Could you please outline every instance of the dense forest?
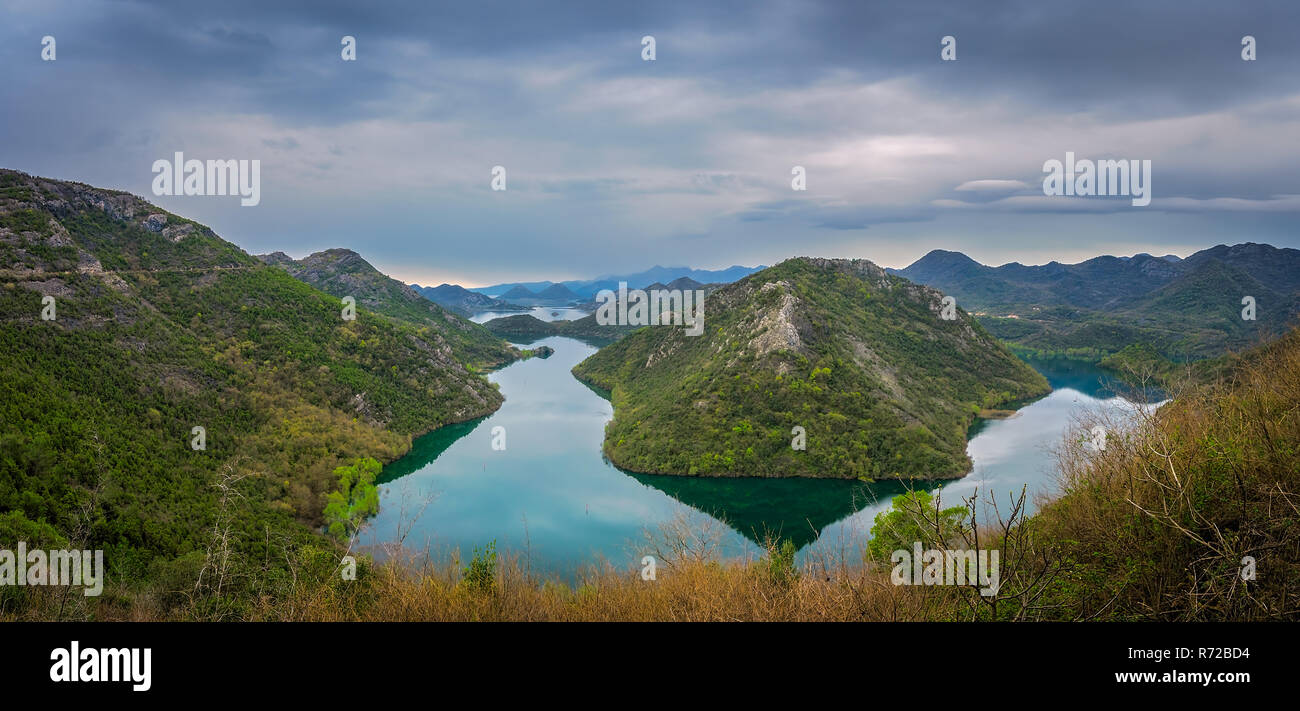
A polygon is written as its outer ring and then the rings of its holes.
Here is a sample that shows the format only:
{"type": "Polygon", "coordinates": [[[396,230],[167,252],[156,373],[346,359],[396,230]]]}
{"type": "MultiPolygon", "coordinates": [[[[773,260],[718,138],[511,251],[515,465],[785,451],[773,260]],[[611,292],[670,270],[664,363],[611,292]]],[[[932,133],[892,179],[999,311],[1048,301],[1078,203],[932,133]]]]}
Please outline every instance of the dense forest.
{"type": "Polygon", "coordinates": [[[282,253],[257,256],[260,260],[282,268],[296,278],[326,293],[341,298],[351,295],[361,309],[392,319],[400,324],[411,324],[436,332],[459,359],[479,368],[494,368],[510,362],[519,357],[512,347],[484,328],[419,294],[412,288],[380,272],[354,251],[337,248],[311,254],[301,260],[293,260],[282,253]]]}

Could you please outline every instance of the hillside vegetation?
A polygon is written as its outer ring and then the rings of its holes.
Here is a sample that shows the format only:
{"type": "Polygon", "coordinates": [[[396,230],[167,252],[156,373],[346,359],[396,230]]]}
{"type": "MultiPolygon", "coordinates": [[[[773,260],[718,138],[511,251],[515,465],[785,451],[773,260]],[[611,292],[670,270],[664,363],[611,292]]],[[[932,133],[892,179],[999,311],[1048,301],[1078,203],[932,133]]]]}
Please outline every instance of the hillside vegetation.
{"type": "Polygon", "coordinates": [[[937,478],[962,476],[971,466],[965,452],[967,428],[981,410],[1048,392],[1047,381],[1013,355],[959,308],[953,320],[941,319],[941,293],[893,276],[868,261],[795,258],[718,289],[705,300],[704,334],[692,337],[676,326],[645,327],[606,347],[574,368],[575,376],[609,392],[616,412],[606,431],[605,452],[618,465],[637,472],[711,476],[798,476],[844,478],[937,478]],[[795,426],[806,431],[806,451],[792,448],[795,426]]]}
{"type": "Polygon", "coordinates": [[[976,314],[987,329],[1019,352],[1039,356],[1065,355],[1097,362],[1132,345],[1141,345],[1165,361],[1160,367],[1170,369],[1177,362],[1213,358],[1275,338],[1290,329],[1300,308],[1300,251],[1246,242],[1209,248],[1183,259],[1142,254],[1131,257],[1100,256],[1077,264],[1051,263],[1034,267],[1015,263],[994,267],[983,265],[958,252],[934,250],[896,274],[954,295],[961,306],[976,314]],[[1243,297],[1254,298],[1254,319],[1243,318],[1243,297]]]}
{"type": "Polygon", "coordinates": [[[282,268],[296,278],[326,293],[341,298],[352,295],[359,308],[437,334],[460,360],[481,368],[497,368],[519,357],[511,346],[478,325],[418,293],[412,288],[380,272],[353,250],[335,248],[315,253],[296,261],[279,252],[257,257],[263,261],[282,268]]]}
{"type": "Polygon", "coordinates": [[[491,319],[483,324],[486,329],[495,335],[505,338],[534,339],[558,335],[567,336],[599,343],[616,340],[640,327],[613,324],[603,325],[597,323],[595,314],[589,314],[579,319],[567,320],[544,321],[529,314],[521,314],[491,319]]]}
{"type": "MultiPolygon", "coordinates": [[[[408,320],[374,314],[359,293],[355,321],[342,319],[342,302],[252,257],[199,225],[128,194],[3,170],[0,174],[0,389],[7,393],[0,406],[0,547],[61,541],[104,550],[118,581],[194,576],[211,563],[218,537],[256,560],[283,565],[285,546],[314,541],[327,494],[338,485],[333,469],[354,457],[395,458],[407,450],[413,435],[494,411],[503,398],[472,366],[514,356],[484,330],[430,310],[408,320]],[[45,296],[53,297],[53,320],[42,320],[45,296]],[[239,516],[222,517],[223,506],[237,503],[239,516]],[[195,426],[203,428],[203,449],[196,449],[195,426]]],[[[7,587],[2,595],[30,594],[7,587]]]]}

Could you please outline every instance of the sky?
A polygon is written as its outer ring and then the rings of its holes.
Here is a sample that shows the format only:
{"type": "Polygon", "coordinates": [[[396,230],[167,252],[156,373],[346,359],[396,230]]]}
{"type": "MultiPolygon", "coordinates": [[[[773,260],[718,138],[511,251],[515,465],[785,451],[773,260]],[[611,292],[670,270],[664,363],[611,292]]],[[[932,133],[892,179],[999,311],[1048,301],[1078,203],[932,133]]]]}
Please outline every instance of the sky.
{"type": "Polygon", "coordinates": [[[201,223],[253,254],[279,250],[296,257],[336,246],[354,249],[383,271],[406,282],[481,285],[509,281],[585,278],[664,265],[704,268],[765,264],[800,255],[860,258],[900,268],[933,249],[961,250],[984,264],[1074,262],[1101,254],[1187,254],[1212,245],[1253,241],[1300,248],[1300,10],[1293,1],[995,2],[595,1],[366,2],[233,0],[219,2],[0,0],[0,167],[128,191],[201,223]],[[179,151],[187,158],[260,160],[261,203],[248,207],[232,196],[154,196],[152,164],[179,151]],[[1083,159],[1151,160],[1151,203],[1139,208],[1126,198],[1047,196],[1043,164],[1069,152],[1083,159]],[[356,38],[356,61],[342,58],[342,37],[356,38]],[[505,167],[506,190],[492,190],[493,166],[505,167]],[[41,59],[45,36],[56,38],[54,62],[41,59]],[[1243,36],[1254,37],[1256,60],[1243,60],[1243,36]],[[803,167],[807,190],[792,189],[793,167],[803,167]],[[954,37],[955,61],[942,59],[943,37],[954,37]],[[654,37],[655,60],[643,60],[645,36],[654,37]]]}

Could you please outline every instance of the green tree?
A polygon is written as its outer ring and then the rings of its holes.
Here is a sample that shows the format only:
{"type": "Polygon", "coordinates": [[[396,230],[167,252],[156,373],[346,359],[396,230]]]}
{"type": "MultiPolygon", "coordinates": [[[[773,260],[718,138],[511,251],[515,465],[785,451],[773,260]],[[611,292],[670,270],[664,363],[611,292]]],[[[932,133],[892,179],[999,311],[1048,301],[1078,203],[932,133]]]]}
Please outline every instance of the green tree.
{"type": "Polygon", "coordinates": [[[894,497],[891,508],[875,516],[867,551],[867,557],[872,560],[887,561],[894,550],[911,548],[914,542],[921,542],[924,547],[941,546],[958,537],[965,527],[966,508],[962,506],[939,509],[939,502],[926,491],[916,490],[894,497]]]}
{"type": "Polygon", "coordinates": [[[786,539],[778,545],[774,542],[768,543],[768,578],[774,585],[781,586],[789,585],[798,579],[799,573],[795,562],[796,546],[792,540],[786,539]]]}
{"type": "Polygon", "coordinates": [[[364,520],[378,511],[378,493],[375,481],[382,468],[378,461],[369,457],[355,459],[353,465],[335,467],[334,474],[339,480],[339,490],[328,494],[324,515],[329,534],[342,539],[348,538],[359,529],[364,520]]]}
{"type": "Polygon", "coordinates": [[[482,591],[491,591],[495,586],[495,578],[497,563],[496,541],[492,540],[481,551],[477,546],[473,550],[473,554],[468,566],[464,567],[462,571],[464,584],[471,589],[482,591]]]}

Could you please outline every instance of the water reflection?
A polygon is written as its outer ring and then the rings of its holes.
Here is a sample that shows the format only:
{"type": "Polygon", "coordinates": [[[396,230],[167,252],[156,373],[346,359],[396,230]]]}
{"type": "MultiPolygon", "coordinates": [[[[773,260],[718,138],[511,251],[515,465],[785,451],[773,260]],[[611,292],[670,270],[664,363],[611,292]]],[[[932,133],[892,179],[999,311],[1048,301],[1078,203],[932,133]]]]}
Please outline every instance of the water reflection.
{"type": "Polygon", "coordinates": [[[620,567],[635,566],[645,530],[655,528],[682,513],[700,512],[731,527],[722,548],[727,555],[758,555],[765,539],[790,539],[801,549],[801,559],[814,554],[859,556],[875,515],[889,506],[893,497],[912,487],[938,491],[948,506],[977,490],[996,493],[1001,498],[1026,486],[1030,494],[1056,492],[1053,449],[1081,411],[1090,407],[1131,409],[1130,401],[1115,395],[1105,372],[1075,361],[1031,361],[1055,388],[1052,393],[1023,407],[1011,419],[986,421],[973,427],[968,449],[975,468],[967,478],[946,482],[875,482],[799,479],[698,478],[629,473],[612,466],[601,454],[604,426],[613,414],[605,395],[578,382],[568,371],[596,348],[566,336],[537,340],[555,349],[553,357],[521,361],[489,375],[507,398],[502,408],[488,417],[444,428],[416,440],[409,455],[385,467],[380,510],[363,542],[405,540],[406,545],[438,552],[465,551],[494,539],[500,548],[529,554],[537,567],[568,576],[582,565],[602,558],[620,567]],[[492,430],[505,427],[507,450],[491,450],[492,430]],[[434,497],[418,521],[402,521],[419,503],[434,497]]]}
{"type": "Polygon", "coordinates": [[[827,526],[860,511],[877,505],[920,485],[893,481],[872,483],[839,480],[708,478],[637,474],[629,471],[628,475],[671,496],[675,499],[724,522],[737,532],[758,545],[771,541],[792,540],[800,549],[816,540],[827,526]]]}

